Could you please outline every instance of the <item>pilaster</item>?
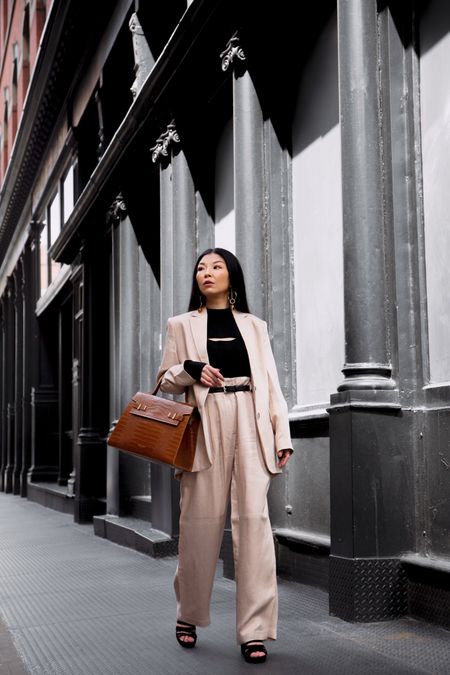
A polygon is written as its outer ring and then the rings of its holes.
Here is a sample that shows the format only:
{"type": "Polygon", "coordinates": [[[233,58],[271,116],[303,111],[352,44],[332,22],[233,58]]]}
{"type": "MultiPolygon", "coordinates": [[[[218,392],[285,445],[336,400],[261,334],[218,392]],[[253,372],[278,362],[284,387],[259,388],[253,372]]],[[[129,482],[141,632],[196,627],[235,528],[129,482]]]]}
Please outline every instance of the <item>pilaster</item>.
{"type": "MultiPolygon", "coordinates": [[[[112,230],[112,257],[111,280],[112,293],[111,336],[111,363],[110,367],[112,394],[110,405],[112,420],[117,420],[131,397],[139,387],[139,333],[137,329],[139,320],[139,285],[138,281],[139,265],[138,244],[127,211],[126,204],[122,195],[118,195],[109,210],[108,217],[112,230]]],[[[122,510],[121,493],[126,491],[125,479],[127,472],[123,472],[121,482],[120,469],[130,458],[124,457],[116,448],[108,447],[107,466],[107,511],[109,515],[119,516],[122,510]]]]}
{"type": "Polygon", "coordinates": [[[27,425],[24,438],[30,440],[30,459],[26,482],[56,482],[58,471],[58,444],[55,423],[58,413],[58,398],[52,370],[49,361],[48,348],[35,315],[36,305],[40,287],[40,263],[39,240],[42,223],[36,222],[31,223],[29,240],[27,246],[25,269],[26,280],[25,287],[25,321],[27,336],[25,344],[29,350],[24,371],[25,380],[24,390],[29,401],[29,413],[24,418],[27,425]]]}
{"type": "Polygon", "coordinates": [[[79,394],[79,428],[74,440],[74,461],[75,479],[74,502],[74,518],[76,522],[91,522],[94,515],[105,512],[104,498],[106,491],[106,447],[105,438],[107,430],[101,428],[108,418],[109,400],[108,362],[105,357],[106,351],[104,346],[108,331],[106,326],[105,291],[108,286],[102,257],[104,253],[92,243],[87,242],[82,245],[81,259],[82,265],[82,289],[80,309],[82,316],[79,326],[77,353],[80,371],[79,394]]]}
{"type": "Polygon", "coordinates": [[[15,352],[16,356],[15,363],[15,412],[16,410],[14,425],[14,464],[12,482],[12,490],[14,494],[21,494],[21,486],[20,482],[22,469],[23,441],[22,433],[23,409],[24,404],[23,397],[23,349],[24,297],[23,258],[21,257],[18,262],[14,273],[15,283],[15,295],[14,299],[15,311],[15,352]]]}
{"type": "Polygon", "coordinates": [[[266,252],[265,248],[267,225],[267,211],[265,202],[263,174],[264,170],[264,123],[260,102],[250,73],[247,67],[246,55],[238,34],[233,34],[221,55],[223,71],[233,70],[233,128],[234,150],[234,182],[236,233],[236,255],[240,260],[244,270],[248,300],[252,312],[261,317],[267,316],[266,297],[266,252]]]}
{"type": "Polygon", "coordinates": [[[21,496],[25,497],[27,493],[27,474],[32,462],[32,430],[31,393],[32,387],[37,387],[38,383],[37,369],[39,342],[39,333],[35,310],[39,286],[38,265],[35,260],[39,245],[39,229],[36,223],[31,223],[30,228],[30,236],[25,246],[23,258],[23,337],[22,341],[23,349],[23,385],[22,446],[22,465],[20,481],[20,490],[21,496]]]}
{"type": "MultiPolygon", "coordinates": [[[[159,162],[160,171],[161,235],[161,332],[164,337],[167,319],[173,315],[187,310],[192,280],[192,271],[196,256],[196,223],[195,190],[192,177],[177,129],[173,120],[151,149],[153,163],[159,162]]],[[[151,471],[152,507],[152,526],[172,536],[178,532],[178,509],[179,489],[178,482],[174,480],[172,469],[154,464],[151,471]]]]}
{"type": "Polygon", "coordinates": [[[0,299],[0,490],[4,491],[4,471],[7,461],[7,445],[6,422],[6,333],[5,324],[6,302],[6,293],[0,299]]]}
{"type": "Polygon", "coordinates": [[[16,404],[15,395],[15,365],[16,361],[15,342],[15,332],[16,328],[15,315],[15,306],[14,302],[15,294],[15,288],[14,277],[10,276],[7,282],[6,293],[7,297],[6,312],[6,359],[5,363],[6,393],[5,399],[6,403],[6,463],[3,478],[5,492],[12,492],[13,486],[13,482],[15,439],[14,441],[16,404]]]}

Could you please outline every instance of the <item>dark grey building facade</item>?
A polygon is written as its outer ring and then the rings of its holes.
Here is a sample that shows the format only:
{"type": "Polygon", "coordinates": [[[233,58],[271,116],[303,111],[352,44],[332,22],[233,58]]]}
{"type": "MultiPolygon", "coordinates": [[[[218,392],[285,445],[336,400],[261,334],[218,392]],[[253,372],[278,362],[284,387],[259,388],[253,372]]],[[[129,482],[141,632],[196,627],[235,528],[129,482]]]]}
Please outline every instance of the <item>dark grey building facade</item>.
{"type": "MultiPolygon", "coordinates": [[[[136,389],[152,390],[161,355],[167,317],[187,310],[193,264],[199,252],[212,245],[233,249],[244,265],[251,311],[267,320],[282,386],[289,405],[295,455],[283,475],[273,480],[269,499],[280,575],[329,588],[330,612],[350,621],[373,621],[411,613],[449,626],[450,592],[450,273],[448,269],[450,199],[448,195],[450,83],[445,73],[450,51],[450,12],[445,1],[322,0],[310,7],[308,21],[292,19],[292,4],[201,0],[147,3],[142,0],[102,2],[94,14],[85,0],[52,3],[9,169],[0,194],[0,333],[1,489],[73,514],[76,522],[92,522],[97,534],[157,556],[175,553],[177,548],[178,486],[169,469],[134,458],[107,446],[108,431],[136,389]]],[[[228,531],[223,544],[224,572],[233,575],[228,531]]]]}

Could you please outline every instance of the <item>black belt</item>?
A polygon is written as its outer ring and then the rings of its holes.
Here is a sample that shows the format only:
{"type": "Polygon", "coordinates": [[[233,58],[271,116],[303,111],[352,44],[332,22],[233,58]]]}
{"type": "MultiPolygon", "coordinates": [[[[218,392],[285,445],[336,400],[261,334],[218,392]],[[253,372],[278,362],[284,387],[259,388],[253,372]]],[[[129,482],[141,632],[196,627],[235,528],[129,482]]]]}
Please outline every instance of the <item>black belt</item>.
{"type": "Polygon", "coordinates": [[[232,393],[242,391],[251,391],[251,387],[248,383],[247,385],[226,385],[222,387],[213,387],[209,388],[209,393],[232,393]]]}

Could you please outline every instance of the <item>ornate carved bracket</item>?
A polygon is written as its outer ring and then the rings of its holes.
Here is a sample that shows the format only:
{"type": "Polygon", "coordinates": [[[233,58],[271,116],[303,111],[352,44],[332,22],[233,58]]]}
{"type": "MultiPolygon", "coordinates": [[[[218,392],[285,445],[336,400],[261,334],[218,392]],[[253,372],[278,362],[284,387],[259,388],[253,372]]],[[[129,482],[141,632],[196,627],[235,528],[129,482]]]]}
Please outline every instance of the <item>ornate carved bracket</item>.
{"type": "Polygon", "coordinates": [[[229,40],[225,49],[220,55],[220,57],[222,60],[222,70],[224,71],[228,70],[229,66],[232,65],[235,60],[244,62],[246,58],[243,48],[239,45],[239,37],[236,32],[229,40]]]}
{"type": "Polygon", "coordinates": [[[155,163],[163,157],[167,157],[169,153],[169,148],[172,143],[180,143],[180,138],[178,133],[173,122],[167,126],[166,131],[162,134],[158,138],[154,147],[150,148],[150,150],[152,153],[152,162],[155,163]]]}
{"type": "Polygon", "coordinates": [[[113,226],[118,225],[125,217],[127,213],[127,208],[125,202],[121,193],[119,193],[114,200],[111,205],[107,212],[106,217],[106,221],[108,225],[113,226]]]}
{"type": "Polygon", "coordinates": [[[28,231],[29,233],[29,237],[30,247],[33,252],[37,248],[39,248],[40,236],[41,231],[43,227],[43,222],[36,220],[31,220],[28,231]]]}

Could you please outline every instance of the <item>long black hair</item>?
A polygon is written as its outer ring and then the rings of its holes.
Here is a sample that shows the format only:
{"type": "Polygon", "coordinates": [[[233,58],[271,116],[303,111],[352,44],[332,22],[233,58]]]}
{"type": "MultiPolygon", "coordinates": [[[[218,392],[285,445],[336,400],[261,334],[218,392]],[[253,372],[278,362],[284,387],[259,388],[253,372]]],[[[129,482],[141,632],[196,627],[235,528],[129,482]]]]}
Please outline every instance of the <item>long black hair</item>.
{"type": "Polygon", "coordinates": [[[201,298],[204,307],[206,303],[206,299],[204,295],[200,293],[196,277],[198,265],[201,259],[206,255],[213,253],[222,257],[225,262],[229,275],[231,288],[236,295],[236,300],[234,306],[236,310],[249,313],[249,309],[246,294],[244,275],[240,262],[232,252],[222,248],[210,248],[201,253],[194,266],[192,287],[188,310],[191,311],[199,308],[201,298]]]}

